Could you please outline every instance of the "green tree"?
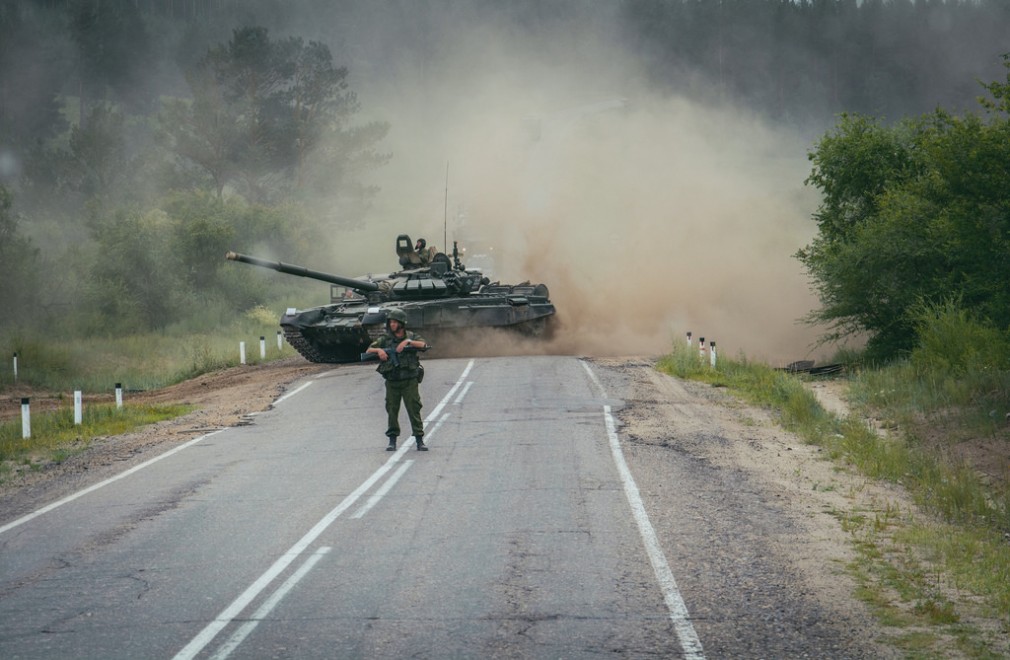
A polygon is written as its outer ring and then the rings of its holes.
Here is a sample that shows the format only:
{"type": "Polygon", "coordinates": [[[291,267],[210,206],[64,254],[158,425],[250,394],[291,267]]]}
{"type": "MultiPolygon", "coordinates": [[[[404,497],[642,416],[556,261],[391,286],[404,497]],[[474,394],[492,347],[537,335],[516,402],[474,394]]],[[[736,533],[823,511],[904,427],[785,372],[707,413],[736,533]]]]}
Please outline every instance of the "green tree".
{"type": "Polygon", "coordinates": [[[79,95],[79,123],[84,126],[92,105],[97,100],[116,100],[132,106],[143,107],[149,102],[147,79],[151,77],[152,61],[151,40],[136,4],[128,2],[97,2],[93,0],[73,0],[67,7],[69,36],[76,49],[75,65],[78,77],[77,91],[79,95]]]}
{"type": "MultiPolygon", "coordinates": [[[[46,22],[43,18],[9,3],[0,3],[0,151],[11,149],[26,150],[36,143],[47,140],[63,130],[67,124],[60,113],[60,104],[57,94],[67,77],[66,67],[61,66],[63,54],[55,26],[46,22]]],[[[0,177],[5,174],[0,167],[0,177]]]]}
{"type": "Polygon", "coordinates": [[[163,328],[178,319],[183,287],[170,250],[171,234],[171,221],[160,211],[145,213],[118,211],[109,218],[93,222],[93,236],[98,247],[97,256],[91,269],[86,303],[91,312],[91,329],[95,331],[128,333],[163,328]]]}
{"type": "Polygon", "coordinates": [[[829,324],[828,340],[856,334],[867,334],[869,351],[872,357],[889,358],[913,348],[918,340],[915,310],[956,298],[975,311],[984,320],[1003,328],[1010,326],[1010,169],[1010,123],[1006,115],[1009,85],[996,83],[985,86],[993,97],[984,103],[990,114],[988,122],[975,115],[955,116],[941,110],[885,128],[875,121],[860,116],[844,116],[836,129],[820,140],[810,157],[814,167],[808,182],[821,190],[823,200],[815,215],[819,234],[796,255],[809,271],[822,306],[810,315],[810,321],[829,324]]]}
{"type": "Polygon", "coordinates": [[[72,127],[69,139],[69,149],[64,160],[65,184],[72,190],[82,193],[90,198],[107,198],[128,179],[129,166],[126,147],[125,122],[123,115],[104,102],[95,106],[89,114],[89,120],[82,125],[72,127]]]}
{"type": "Polygon", "coordinates": [[[35,318],[32,308],[38,301],[40,256],[40,252],[27,237],[20,234],[18,218],[13,209],[13,196],[4,186],[0,185],[0,280],[3,284],[0,288],[0,318],[4,319],[4,325],[29,321],[35,318]]]}
{"type": "Polygon", "coordinates": [[[382,157],[371,157],[375,143],[386,134],[382,123],[353,128],[349,123],[360,107],[356,97],[348,88],[346,68],[334,67],[329,49],[321,43],[292,38],[272,41],[264,27],[237,28],[230,42],[212,48],[187,77],[193,96],[192,101],[176,100],[167,105],[161,119],[166,135],[175,152],[207,173],[220,197],[229,185],[254,202],[274,202],[291,198],[306,190],[313,181],[305,175],[310,165],[346,166],[363,161],[382,163],[382,157]]]}

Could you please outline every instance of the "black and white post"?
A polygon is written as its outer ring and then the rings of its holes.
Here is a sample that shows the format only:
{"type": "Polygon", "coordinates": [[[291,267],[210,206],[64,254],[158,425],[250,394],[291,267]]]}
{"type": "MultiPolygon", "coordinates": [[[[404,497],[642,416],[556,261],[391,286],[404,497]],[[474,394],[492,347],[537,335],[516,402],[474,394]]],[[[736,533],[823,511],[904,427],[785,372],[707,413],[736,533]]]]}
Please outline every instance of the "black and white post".
{"type": "Polygon", "coordinates": [[[123,391],[121,383],[115,383],[115,399],[117,408],[122,408],[123,404],[123,391]]]}
{"type": "Polygon", "coordinates": [[[22,427],[22,435],[23,439],[31,438],[30,409],[29,398],[22,398],[21,401],[22,427]]]}
{"type": "Polygon", "coordinates": [[[74,425],[81,425],[83,416],[82,409],[82,391],[78,390],[74,390],[74,425]]]}
{"type": "Polygon", "coordinates": [[[260,336],[260,359],[265,361],[266,355],[266,347],[265,336],[260,336]]]}

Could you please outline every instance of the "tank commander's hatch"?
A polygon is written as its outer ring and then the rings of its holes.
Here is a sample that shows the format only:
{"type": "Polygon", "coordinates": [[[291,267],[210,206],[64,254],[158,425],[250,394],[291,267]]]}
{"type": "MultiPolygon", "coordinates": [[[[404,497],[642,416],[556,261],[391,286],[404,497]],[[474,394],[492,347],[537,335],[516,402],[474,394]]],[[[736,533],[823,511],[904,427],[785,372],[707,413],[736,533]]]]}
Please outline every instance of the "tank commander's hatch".
{"type": "Polygon", "coordinates": [[[402,234],[397,237],[396,244],[396,253],[398,257],[401,268],[417,268],[423,265],[420,255],[414,249],[414,245],[409,236],[410,235],[402,234]]]}

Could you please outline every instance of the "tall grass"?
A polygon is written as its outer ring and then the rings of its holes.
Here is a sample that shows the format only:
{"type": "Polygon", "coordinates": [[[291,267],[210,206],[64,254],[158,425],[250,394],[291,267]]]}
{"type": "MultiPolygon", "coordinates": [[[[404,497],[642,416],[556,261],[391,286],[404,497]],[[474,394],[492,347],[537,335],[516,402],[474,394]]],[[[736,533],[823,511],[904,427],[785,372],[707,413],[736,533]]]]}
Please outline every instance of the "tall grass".
{"type": "MultiPolygon", "coordinates": [[[[721,357],[715,369],[699,359],[695,351],[676,341],[673,352],[659,360],[658,368],[673,375],[726,387],[749,402],[770,407],[778,412],[783,426],[811,442],[827,449],[831,457],[844,460],[869,476],[903,485],[921,505],[950,522],[978,525],[995,531],[1010,533],[1010,493],[988,484],[966,465],[952,459],[944,447],[924,446],[915,433],[923,427],[912,423],[916,419],[929,423],[922,411],[943,408],[947,417],[963,419],[963,406],[975,405],[981,395],[962,392],[957,399],[942,394],[972,386],[963,382],[936,387],[941,375],[931,371],[924,379],[921,365],[912,360],[880,369],[863,371],[850,379],[850,392],[861,392],[864,398],[861,409],[864,414],[898,420],[904,433],[881,435],[868,425],[863,416],[855,415],[840,419],[824,410],[803,382],[803,377],[743,359],[734,360],[721,357]]],[[[988,388],[995,379],[982,379],[988,388]]]]}
{"type": "Polygon", "coordinates": [[[821,441],[824,437],[839,432],[839,422],[819,405],[815,397],[797,378],[761,363],[748,361],[744,356],[736,359],[720,357],[715,368],[711,368],[709,361],[700,359],[698,352],[679,342],[675,342],[673,351],[660,359],[657,366],[662,371],[683,378],[702,381],[721,387],[726,387],[749,402],[776,409],[780,414],[784,427],[799,433],[811,441],[821,441]]]}
{"type": "Polygon", "coordinates": [[[40,335],[13,335],[0,338],[0,348],[4,356],[0,369],[0,388],[31,388],[52,391],[110,392],[119,382],[127,391],[156,389],[203,373],[240,364],[240,342],[245,342],[246,363],[253,364],[260,362],[260,336],[265,337],[266,360],[297,354],[285,343],[278,349],[276,336],[278,315],[259,306],[236,319],[226,327],[214,332],[194,332],[186,326],[168,328],[164,332],[120,337],[97,337],[57,342],[40,335]],[[17,353],[17,378],[14,374],[13,353],[17,353]]]}
{"type": "Polygon", "coordinates": [[[191,407],[180,405],[125,405],[120,409],[114,404],[89,404],[82,409],[82,422],[79,426],[74,423],[74,412],[72,406],[55,411],[31,415],[31,436],[24,439],[21,419],[0,423],[0,461],[24,461],[33,455],[46,454],[48,458],[58,462],[76,449],[84,449],[94,437],[121,434],[140,426],[176,417],[189,411],[191,407]]]}
{"type": "Polygon", "coordinates": [[[278,348],[276,336],[278,315],[259,306],[214,333],[198,330],[199,324],[181,324],[159,333],[118,337],[94,337],[70,341],[56,341],[39,334],[33,336],[15,335],[0,338],[0,345],[8,357],[0,368],[0,390],[12,397],[44,391],[66,399],[67,405],[54,412],[31,412],[31,438],[23,438],[21,419],[0,423],[0,479],[16,463],[57,462],[88,445],[93,437],[121,434],[140,426],[182,415],[190,409],[183,406],[139,406],[128,403],[121,408],[106,404],[84,405],[82,424],[74,426],[71,394],[75,389],[87,393],[111,393],[118,383],[127,391],[157,389],[204,373],[240,364],[240,342],[245,342],[247,365],[297,354],[285,342],[278,348]],[[264,337],[265,357],[260,357],[260,336],[264,337]],[[17,375],[15,379],[13,354],[17,352],[17,375]]]}
{"type": "Polygon", "coordinates": [[[920,305],[915,313],[919,344],[906,359],[884,368],[864,371],[854,383],[851,392],[853,402],[887,415],[890,421],[912,428],[925,424],[942,426],[952,431],[951,441],[961,439],[966,433],[1005,437],[1010,406],[1010,339],[1006,334],[961,308],[955,299],[933,305],[920,305]]]}

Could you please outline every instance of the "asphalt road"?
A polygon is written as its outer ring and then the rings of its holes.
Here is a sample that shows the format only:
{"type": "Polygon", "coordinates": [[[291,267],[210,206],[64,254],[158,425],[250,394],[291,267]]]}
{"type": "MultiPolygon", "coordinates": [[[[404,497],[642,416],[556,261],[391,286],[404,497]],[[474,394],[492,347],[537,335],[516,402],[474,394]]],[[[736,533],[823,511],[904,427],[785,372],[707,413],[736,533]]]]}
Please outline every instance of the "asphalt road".
{"type": "MultiPolygon", "coordinates": [[[[418,452],[402,438],[399,452],[385,452],[382,382],[369,367],[339,368],[302,382],[248,426],[233,427],[190,442],[120,478],[28,519],[0,522],[0,658],[328,658],[391,657],[458,658],[706,657],[707,633],[717,657],[817,657],[835,646],[834,632],[788,638],[789,648],[775,646],[786,621],[807,611],[802,595],[776,590],[770,617],[722,593],[700,594],[693,578],[686,594],[678,580],[720,563],[723,550],[701,531],[674,540],[675,563],[656,535],[625,462],[611,414],[622,405],[606,391],[620,380],[572,356],[428,360],[423,391],[429,452],[418,452]],[[710,623],[692,620],[692,608],[710,613],[714,603],[733,609],[710,623]]],[[[781,585],[775,562],[756,557],[762,580],[781,585]]],[[[685,460],[682,480],[693,485],[707,475],[685,460]]],[[[699,506],[685,490],[685,509],[699,506]]]]}

